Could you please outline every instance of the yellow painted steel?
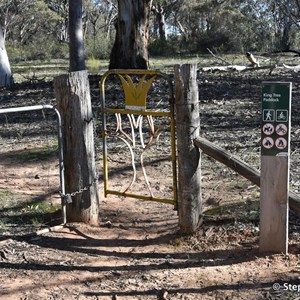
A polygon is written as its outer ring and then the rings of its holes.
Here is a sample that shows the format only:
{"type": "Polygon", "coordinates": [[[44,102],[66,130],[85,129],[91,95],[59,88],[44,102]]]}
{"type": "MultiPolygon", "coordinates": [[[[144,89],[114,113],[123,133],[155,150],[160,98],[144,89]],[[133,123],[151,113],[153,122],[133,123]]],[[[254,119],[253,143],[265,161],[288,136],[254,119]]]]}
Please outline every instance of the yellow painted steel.
{"type": "Polygon", "coordinates": [[[172,199],[168,199],[153,197],[142,195],[134,194],[125,192],[125,193],[120,192],[112,190],[106,190],[107,194],[109,194],[121,196],[134,198],[143,200],[159,202],[163,203],[170,204],[174,205],[174,200],[172,199]]]}
{"type": "Polygon", "coordinates": [[[146,108],[146,98],[149,90],[156,76],[152,76],[148,81],[145,81],[146,77],[146,73],[140,80],[139,83],[135,86],[130,76],[126,74],[125,76],[118,74],[122,84],[125,96],[125,107],[131,109],[141,110],[145,110],[146,108]]]}
{"type": "Polygon", "coordinates": [[[150,201],[154,201],[171,204],[177,209],[177,190],[176,151],[175,130],[174,107],[174,99],[172,82],[168,75],[159,71],[153,70],[108,70],[102,77],[100,84],[100,93],[102,108],[101,108],[103,124],[102,128],[103,148],[104,187],[104,191],[105,197],[110,194],[140,199],[150,201]],[[169,117],[170,121],[171,145],[172,172],[173,180],[173,199],[167,199],[135,194],[110,190],[108,186],[108,173],[107,150],[107,143],[106,116],[108,113],[113,114],[117,113],[120,114],[130,114],[137,115],[169,117]],[[169,88],[169,99],[170,111],[155,111],[146,109],[146,100],[148,92],[156,76],[161,76],[168,82],[169,88]],[[105,97],[105,85],[106,79],[111,75],[116,75],[120,78],[124,92],[125,98],[125,109],[120,109],[106,108],[105,97]],[[138,84],[134,85],[130,75],[138,75],[142,76],[138,84]],[[145,81],[147,75],[153,76],[149,80],[145,81]]]}

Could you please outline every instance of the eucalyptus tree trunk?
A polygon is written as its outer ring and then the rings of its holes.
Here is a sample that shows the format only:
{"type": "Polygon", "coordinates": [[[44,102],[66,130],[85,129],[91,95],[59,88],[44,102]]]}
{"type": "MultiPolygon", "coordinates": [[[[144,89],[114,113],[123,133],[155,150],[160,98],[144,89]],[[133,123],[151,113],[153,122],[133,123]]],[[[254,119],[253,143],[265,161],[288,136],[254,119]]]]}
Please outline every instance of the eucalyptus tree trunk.
{"type": "Polygon", "coordinates": [[[166,26],[165,17],[165,13],[163,8],[159,2],[156,7],[155,5],[152,9],[156,16],[158,28],[159,38],[162,41],[166,41],[167,39],[166,26]]]}
{"type": "Polygon", "coordinates": [[[149,69],[148,45],[149,25],[149,21],[151,10],[152,0],[118,0],[118,18],[116,24],[116,35],[114,45],[111,53],[109,69],[149,69]]]}
{"type": "Polygon", "coordinates": [[[290,50],[291,44],[291,30],[292,26],[291,15],[292,17],[291,10],[291,0],[289,0],[284,4],[283,23],[283,27],[281,41],[281,46],[282,50],[290,50]]]}
{"type": "Polygon", "coordinates": [[[0,23],[0,87],[11,87],[13,80],[10,65],[7,53],[5,46],[5,39],[4,34],[0,23]]]}
{"type": "Polygon", "coordinates": [[[70,63],[70,72],[77,71],[81,71],[86,69],[85,62],[85,56],[83,36],[82,8],[82,0],[69,0],[69,39],[70,39],[69,43],[70,63]]]}

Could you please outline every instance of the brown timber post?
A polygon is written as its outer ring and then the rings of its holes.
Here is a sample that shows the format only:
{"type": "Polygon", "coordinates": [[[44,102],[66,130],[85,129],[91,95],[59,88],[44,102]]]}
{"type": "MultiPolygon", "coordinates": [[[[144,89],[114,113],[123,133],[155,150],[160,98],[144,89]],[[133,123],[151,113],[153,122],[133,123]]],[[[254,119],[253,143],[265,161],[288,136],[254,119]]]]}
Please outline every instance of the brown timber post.
{"type": "Polygon", "coordinates": [[[175,73],[175,97],[176,119],[178,158],[178,203],[179,225],[182,233],[193,233],[201,224],[203,220],[202,211],[201,182],[201,162],[200,151],[194,144],[194,139],[200,135],[200,121],[198,88],[196,78],[197,64],[186,64],[184,65],[175,65],[174,69],[175,73]]]}
{"type": "Polygon", "coordinates": [[[95,158],[93,125],[93,119],[90,94],[90,90],[87,71],[74,72],[54,78],[54,87],[59,111],[62,119],[65,168],[65,179],[66,195],[71,195],[72,202],[67,204],[67,222],[84,222],[93,225],[99,225],[99,193],[97,176],[95,158]]]}

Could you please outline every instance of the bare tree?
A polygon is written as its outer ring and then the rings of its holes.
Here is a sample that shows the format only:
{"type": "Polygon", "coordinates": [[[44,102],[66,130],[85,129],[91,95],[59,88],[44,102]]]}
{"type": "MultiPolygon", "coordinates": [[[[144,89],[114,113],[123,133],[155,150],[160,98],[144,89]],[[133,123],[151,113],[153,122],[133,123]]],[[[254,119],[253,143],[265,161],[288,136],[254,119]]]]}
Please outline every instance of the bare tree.
{"type": "Polygon", "coordinates": [[[109,69],[116,69],[121,68],[124,69],[149,69],[148,45],[149,25],[150,14],[151,10],[152,0],[118,0],[118,16],[116,24],[116,35],[114,45],[111,53],[109,69]]]}
{"type": "Polygon", "coordinates": [[[152,11],[155,15],[156,19],[156,23],[158,26],[159,39],[163,41],[165,41],[167,38],[166,28],[165,13],[164,7],[162,5],[160,1],[157,1],[157,3],[153,5],[152,10],[152,11]]]}
{"type": "Polygon", "coordinates": [[[50,10],[56,13],[59,17],[58,21],[58,25],[57,36],[59,41],[64,42],[68,42],[68,0],[44,0],[50,10]]]}
{"type": "Polygon", "coordinates": [[[97,39],[105,37],[105,42],[109,43],[112,38],[112,29],[114,29],[114,23],[117,17],[118,10],[117,9],[117,2],[113,1],[93,0],[86,0],[84,8],[85,8],[86,22],[86,32],[91,34],[93,44],[92,45],[93,53],[95,53],[99,46],[97,42],[97,39]],[[105,33],[102,36],[101,33],[105,33]]]}

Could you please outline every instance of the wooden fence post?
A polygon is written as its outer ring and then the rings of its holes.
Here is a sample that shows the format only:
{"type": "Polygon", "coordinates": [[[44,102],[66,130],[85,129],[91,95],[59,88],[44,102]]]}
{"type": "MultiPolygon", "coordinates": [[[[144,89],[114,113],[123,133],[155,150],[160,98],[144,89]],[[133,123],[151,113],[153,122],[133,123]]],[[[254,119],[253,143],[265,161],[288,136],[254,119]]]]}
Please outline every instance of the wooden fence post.
{"type": "Polygon", "coordinates": [[[67,222],[84,222],[93,225],[99,225],[99,193],[96,168],[95,160],[93,122],[89,83],[87,70],[78,72],[74,72],[54,78],[54,87],[59,111],[62,119],[65,168],[65,180],[66,194],[72,194],[72,203],[67,204],[67,222]]]}
{"type": "Polygon", "coordinates": [[[182,233],[193,233],[201,224],[203,219],[202,214],[201,181],[201,162],[200,151],[194,144],[194,139],[200,135],[200,121],[198,88],[196,78],[197,64],[175,65],[174,69],[175,73],[175,97],[176,119],[178,158],[178,203],[179,223],[180,229],[182,233]]]}

